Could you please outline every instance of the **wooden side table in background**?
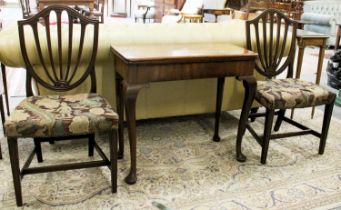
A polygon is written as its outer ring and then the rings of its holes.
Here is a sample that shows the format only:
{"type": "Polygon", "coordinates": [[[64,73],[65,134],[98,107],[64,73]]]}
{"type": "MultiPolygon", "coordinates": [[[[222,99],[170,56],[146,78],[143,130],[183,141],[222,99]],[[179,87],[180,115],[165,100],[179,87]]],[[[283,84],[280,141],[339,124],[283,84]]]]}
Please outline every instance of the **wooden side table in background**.
{"type": "MultiPolygon", "coordinates": [[[[327,35],[301,30],[297,30],[297,37],[298,51],[297,66],[295,78],[300,78],[302,65],[303,61],[304,51],[306,46],[314,46],[319,47],[319,52],[317,70],[316,79],[315,83],[320,85],[320,80],[322,71],[323,61],[325,53],[326,43],[329,36],[327,35]]],[[[313,106],[313,109],[311,115],[312,119],[314,116],[315,109],[313,106]]],[[[291,117],[292,119],[294,111],[292,110],[291,117]]]]}
{"type": "Polygon", "coordinates": [[[185,22],[196,23],[201,23],[203,18],[203,16],[199,14],[182,14],[182,17],[181,22],[187,23],[185,22]]]}

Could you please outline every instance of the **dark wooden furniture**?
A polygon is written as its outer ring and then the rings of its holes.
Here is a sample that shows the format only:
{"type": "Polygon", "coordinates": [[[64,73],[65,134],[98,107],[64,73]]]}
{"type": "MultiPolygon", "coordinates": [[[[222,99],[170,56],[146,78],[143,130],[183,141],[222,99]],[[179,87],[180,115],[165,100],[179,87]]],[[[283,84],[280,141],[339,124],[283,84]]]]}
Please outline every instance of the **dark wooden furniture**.
{"type": "Polygon", "coordinates": [[[95,4],[94,0],[39,0],[38,3],[38,7],[39,11],[41,11],[46,7],[44,6],[55,5],[74,5],[72,6],[79,5],[88,6],[90,15],[91,17],[93,14],[94,8],[94,4],[95,4]]]}
{"type": "Polygon", "coordinates": [[[117,115],[111,108],[107,101],[96,94],[96,84],[95,61],[97,52],[99,24],[97,20],[86,18],[70,7],[58,5],[54,5],[46,8],[30,19],[18,21],[19,39],[23,58],[27,72],[26,83],[26,93],[28,97],[14,110],[13,116],[22,116],[18,118],[10,116],[6,121],[5,125],[17,205],[22,206],[21,180],[23,176],[30,174],[94,167],[108,166],[111,171],[112,193],[117,191],[117,128],[118,122],[117,115]],[[89,156],[93,156],[95,148],[102,160],[36,167],[29,167],[35,153],[39,162],[43,162],[40,142],[51,141],[79,139],[89,139],[89,156]],[[91,83],[89,93],[65,96],[33,96],[32,83],[33,78],[39,86],[53,91],[64,92],[72,90],[87,80],[91,83]],[[21,137],[34,138],[35,147],[20,171],[19,165],[18,146],[17,140],[21,137]],[[24,28],[31,28],[39,62],[41,67],[40,72],[37,68],[37,63],[32,64],[26,48],[25,38],[28,32],[24,28]],[[95,133],[108,134],[110,149],[110,159],[104,154],[95,141],[95,133]],[[80,72],[78,68],[84,53],[83,48],[87,36],[94,38],[87,46],[88,59],[82,62],[84,69],[80,72]],[[69,16],[67,37],[62,35],[62,23],[61,14],[69,16]],[[50,13],[55,13],[57,18],[56,26],[50,26],[49,17],[50,13]],[[40,40],[46,35],[47,45],[46,52],[41,47],[40,40]],[[38,28],[36,27],[38,22],[43,23],[45,31],[38,35],[38,28]],[[80,33],[74,33],[73,26],[75,19],[80,26],[80,33]],[[56,27],[57,37],[53,38],[50,32],[52,27],[56,27]],[[69,44],[65,54],[62,53],[63,45],[62,40],[69,44]],[[79,43],[73,44],[74,36],[79,39],[79,43]],[[91,26],[92,30],[85,30],[91,26]],[[77,71],[79,75],[75,76],[77,71]]]}
{"type": "Polygon", "coordinates": [[[338,50],[340,42],[341,32],[341,24],[338,24],[337,27],[336,39],[335,46],[335,50],[338,50]]]}
{"type": "Polygon", "coordinates": [[[117,108],[119,115],[119,158],[123,158],[123,114],[125,105],[129,136],[131,159],[131,169],[129,174],[125,180],[128,184],[134,184],[136,180],[136,119],[135,113],[136,107],[136,101],[139,91],[151,82],[162,82],[178,80],[184,80],[208,78],[217,78],[217,98],[216,105],[214,141],[220,141],[219,132],[219,122],[222,102],[225,77],[236,77],[244,82],[245,90],[244,110],[241,114],[238,131],[236,151],[238,160],[244,157],[241,153],[241,138],[245,130],[245,124],[247,120],[248,111],[251,107],[251,103],[254,96],[256,82],[253,76],[253,70],[255,63],[256,54],[240,47],[229,44],[177,44],[155,45],[151,44],[147,45],[112,45],[111,50],[115,59],[116,80],[117,108]]]}
{"type": "Polygon", "coordinates": [[[239,10],[246,6],[248,2],[248,0],[228,0],[227,3],[227,7],[228,7],[235,10],[239,10]]]}
{"type": "MultiPolygon", "coordinates": [[[[325,146],[335,98],[335,94],[328,91],[314,84],[293,79],[293,69],[295,52],[297,23],[286,16],[277,10],[270,9],[265,11],[255,19],[246,22],[247,44],[247,49],[257,51],[259,61],[256,65],[256,71],[269,79],[269,80],[257,82],[257,90],[255,95],[255,99],[266,108],[266,113],[256,113],[254,108],[250,116],[252,122],[256,117],[265,116],[264,134],[260,137],[248,123],[247,128],[261,146],[262,148],[261,161],[262,165],[266,163],[267,156],[270,139],[276,139],[280,138],[311,134],[320,138],[319,154],[323,154],[325,146]],[[316,105],[326,105],[323,123],[322,133],[319,133],[297,122],[285,117],[285,109],[310,107],[316,105]],[[283,121],[287,122],[302,130],[302,131],[277,134],[271,134],[274,116],[277,113],[278,117],[274,127],[274,131],[278,131],[283,121]],[[291,46],[287,58],[282,57],[285,50],[285,42],[291,46]],[[287,70],[287,79],[272,79],[277,76],[287,70]],[[256,39],[256,46],[252,45],[251,40],[251,33],[256,39]],[[283,32],[283,40],[278,36],[283,32]],[[259,25],[263,26],[260,29],[259,25]]],[[[248,110],[244,110],[241,112],[248,112],[248,110]]]]}
{"type": "Polygon", "coordinates": [[[304,1],[302,0],[274,0],[272,8],[277,9],[286,14],[288,14],[289,17],[295,20],[300,20],[303,13],[303,7],[304,1]]]}
{"type": "MultiPolygon", "coordinates": [[[[2,84],[4,88],[3,92],[0,92],[0,114],[3,130],[4,131],[5,114],[4,110],[3,99],[3,95],[5,94],[7,113],[9,116],[9,107],[8,94],[7,87],[6,72],[5,65],[1,63],[1,68],[2,78],[3,84],[2,84]]],[[[0,159],[2,159],[2,154],[1,143],[0,146],[0,159]]],[[[0,30],[2,30],[2,20],[0,20],[0,30]]]]}
{"type": "MultiPolygon", "coordinates": [[[[325,53],[325,49],[327,46],[327,41],[329,37],[328,35],[320,34],[318,33],[301,30],[297,30],[297,34],[296,39],[297,39],[298,51],[297,66],[295,78],[299,79],[301,74],[301,71],[303,60],[305,48],[308,46],[315,46],[319,48],[319,52],[317,70],[316,79],[315,83],[320,85],[320,81],[322,70],[324,57],[325,53]]],[[[313,119],[315,109],[314,106],[312,110],[311,116],[313,119]]],[[[293,111],[292,114],[293,116],[293,111]]]]}
{"type": "MultiPolygon", "coordinates": [[[[3,130],[4,132],[5,113],[4,111],[3,98],[3,94],[4,93],[0,92],[0,113],[1,119],[3,130]]],[[[2,159],[2,154],[1,143],[0,146],[0,159],[2,159]]],[[[4,74],[2,74],[3,80],[6,80],[6,78],[4,74]]],[[[4,91],[6,95],[7,98],[7,93],[5,89],[4,91]]],[[[6,99],[7,105],[8,103],[8,99],[6,99]]],[[[4,72],[6,71],[2,71],[2,73],[4,72]]],[[[0,65],[3,66],[3,64],[0,65]]]]}
{"type": "Polygon", "coordinates": [[[297,20],[300,20],[301,16],[303,13],[303,1],[301,0],[249,0],[249,2],[241,9],[250,13],[252,13],[258,11],[263,11],[267,9],[275,9],[280,11],[285,14],[290,18],[297,20]]]}
{"type": "Polygon", "coordinates": [[[21,0],[19,1],[21,6],[23,19],[25,19],[29,18],[33,16],[38,12],[36,8],[31,8],[30,0],[21,0]]]}

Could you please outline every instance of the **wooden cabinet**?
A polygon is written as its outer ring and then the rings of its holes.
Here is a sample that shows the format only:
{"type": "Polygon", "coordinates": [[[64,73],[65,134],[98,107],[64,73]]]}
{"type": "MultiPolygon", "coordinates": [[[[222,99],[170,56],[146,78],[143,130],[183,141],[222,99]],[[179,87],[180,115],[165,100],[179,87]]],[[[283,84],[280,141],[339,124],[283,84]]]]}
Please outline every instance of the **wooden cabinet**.
{"type": "Polygon", "coordinates": [[[283,12],[289,16],[289,17],[299,21],[303,12],[303,6],[304,2],[301,0],[277,0],[273,2],[273,8],[277,9],[283,12]]]}

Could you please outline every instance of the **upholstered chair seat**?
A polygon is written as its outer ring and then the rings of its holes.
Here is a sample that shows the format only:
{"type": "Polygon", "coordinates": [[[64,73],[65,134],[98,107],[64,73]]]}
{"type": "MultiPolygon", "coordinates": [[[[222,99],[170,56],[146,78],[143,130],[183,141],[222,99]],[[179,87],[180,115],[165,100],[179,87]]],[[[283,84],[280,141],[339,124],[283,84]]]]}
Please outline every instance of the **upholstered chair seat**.
{"type": "Polygon", "coordinates": [[[270,109],[278,109],[301,108],[308,107],[325,104],[331,103],[335,98],[335,94],[320,86],[310,82],[295,79],[291,78],[285,79],[275,79],[257,82],[257,89],[256,93],[255,98],[259,103],[266,107],[270,109]]]}
{"type": "Polygon", "coordinates": [[[62,96],[57,95],[45,96],[35,96],[29,97],[20,103],[5,124],[6,135],[14,137],[49,137],[68,136],[104,132],[117,128],[118,120],[118,115],[113,110],[107,101],[107,100],[96,94],[91,93],[89,94],[82,94],[62,96]]]}

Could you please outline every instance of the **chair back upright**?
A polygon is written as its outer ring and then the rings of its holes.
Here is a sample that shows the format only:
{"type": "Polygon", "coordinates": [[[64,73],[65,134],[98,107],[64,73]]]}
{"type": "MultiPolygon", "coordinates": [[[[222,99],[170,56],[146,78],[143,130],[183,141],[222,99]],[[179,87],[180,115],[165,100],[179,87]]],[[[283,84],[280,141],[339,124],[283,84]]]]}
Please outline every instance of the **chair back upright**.
{"type": "Polygon", "coordinates": [[[31,13],[30,0],[20,0],[20,4],[22,11],[23,19],[26,19],[30,17],[31,15],[31,13]]]}
{"type": "Polygon", "coordinates": [[[96,92],[95,62],[98,44],[98,36],[99,24],[98,20],[92,19],[85,17],[72,8],[60,5],[53,5],[48,7],[29,19],[18,21],[18,27],[20,44],[23,58],[27,71],[26,86],[27,96],[33,96],[32,81],[33,81],[49,90],[63,92],[69,91],[77,87],[87,79],[90,78],[91,83],[90,88],[90,92],[96,92]]]}
{"type": "Polygon", "coordinates": [[[268,78],[271,78],[276,76],[288,69],[287,78],[293,78],[293,68],[296,44],[296,40],[297,22],[290,19],[278,10],[272,9],[268,9],[252,20],[246,21],[246,26],[247,48],[257,53],[258,53],[258,59],[256,63],[256,67],[257,72],[268,78]]]}
{"type": "Polygon", "coordinates": [[[104,12],[105,4],[105,0],[97,0],[97,1],[94,6],[97,11],[99,12],[100,16],[100,22],[103,23],[104,23],[104,12]]]}

